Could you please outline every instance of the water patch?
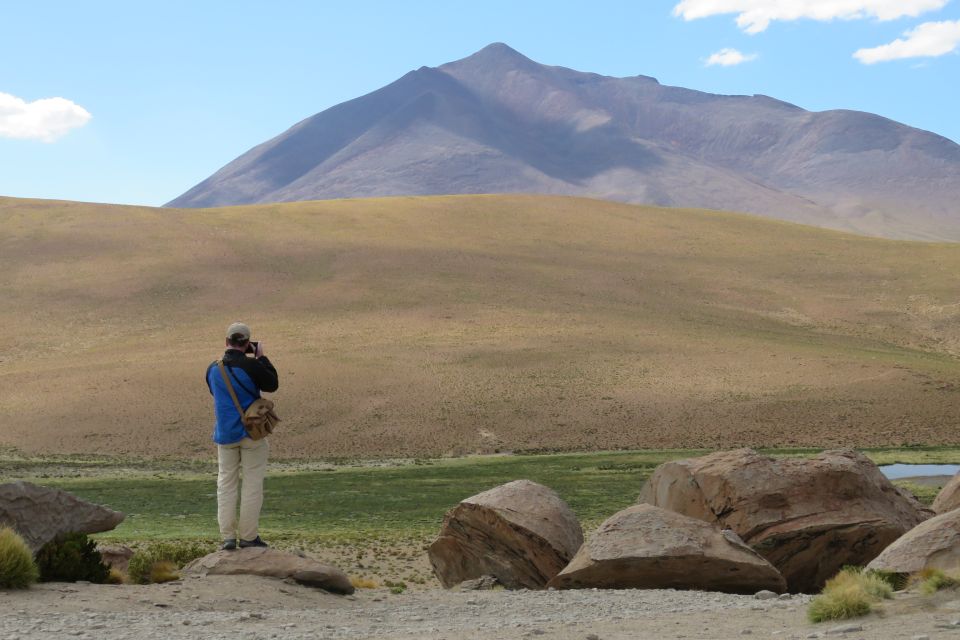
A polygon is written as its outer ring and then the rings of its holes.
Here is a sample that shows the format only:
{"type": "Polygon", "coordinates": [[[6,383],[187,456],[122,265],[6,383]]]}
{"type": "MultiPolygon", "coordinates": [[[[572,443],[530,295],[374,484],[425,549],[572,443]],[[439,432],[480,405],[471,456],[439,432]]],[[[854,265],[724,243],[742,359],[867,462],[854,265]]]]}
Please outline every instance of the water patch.
{"type": "Polygon", "coordinates": [[[884,465],[879,467],[881,471],[890,480],[912,477],[935,476],[954,476],[960,469],[960,465],[956,464],[898,464],[884,465]]]}

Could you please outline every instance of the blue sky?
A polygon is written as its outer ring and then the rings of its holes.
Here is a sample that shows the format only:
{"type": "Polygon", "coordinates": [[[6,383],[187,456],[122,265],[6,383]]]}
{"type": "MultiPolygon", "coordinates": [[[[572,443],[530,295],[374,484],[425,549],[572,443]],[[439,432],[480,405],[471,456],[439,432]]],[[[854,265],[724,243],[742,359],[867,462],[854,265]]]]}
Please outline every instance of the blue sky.
{"type": "Polygon", "coordinates": [[[421,66],[434,66],[466,56],[492,42],[504,42],[538,62],[615,76],[650,75],[667,84],[725,94],[767,94],[811,110],[840,108],[870,111],[960,141],[960,0],[687,0],[471,2],[454,1],[248,2],[20,2],[0,0],[0,195],[156,205],[171,200],[243,152],[314,113],[376,89],[421,66]],[[737,65],[707,64],[713,55],[737,65]]]}

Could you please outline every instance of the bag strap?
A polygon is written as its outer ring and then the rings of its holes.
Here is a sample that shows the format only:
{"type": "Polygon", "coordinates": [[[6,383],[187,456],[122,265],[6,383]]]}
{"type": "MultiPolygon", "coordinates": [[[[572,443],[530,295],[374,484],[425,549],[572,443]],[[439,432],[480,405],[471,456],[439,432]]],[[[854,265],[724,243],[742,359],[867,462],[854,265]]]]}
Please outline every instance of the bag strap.
{"type": "Polygon", "coordinates": [[[224,366],[223,359],[217,361],[217,365],[229,392],[230,395],[242,419],[244,415],[244,412],[240,404],[232,384],[229,379],[224,366]]]}

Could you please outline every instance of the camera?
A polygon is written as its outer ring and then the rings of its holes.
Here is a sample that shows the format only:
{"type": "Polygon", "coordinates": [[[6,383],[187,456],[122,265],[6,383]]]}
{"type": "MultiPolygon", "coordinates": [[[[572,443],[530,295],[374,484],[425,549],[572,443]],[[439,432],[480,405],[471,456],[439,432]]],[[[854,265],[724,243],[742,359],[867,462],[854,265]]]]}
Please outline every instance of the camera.
{"type": "Polygon", "coordinates": [[[245,353],[250,354],[255,354],[257,350],[259,345],[259,341],[250,341],[247,346],[245,353]]]}

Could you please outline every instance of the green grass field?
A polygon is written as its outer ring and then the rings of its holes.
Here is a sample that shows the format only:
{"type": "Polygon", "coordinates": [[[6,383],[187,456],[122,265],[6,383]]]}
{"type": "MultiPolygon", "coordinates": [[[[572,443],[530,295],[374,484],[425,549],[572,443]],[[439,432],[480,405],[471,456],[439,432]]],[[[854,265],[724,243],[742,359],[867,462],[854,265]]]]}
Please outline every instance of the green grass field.
{"type": "MultiPolygon", "coordinates": [[[[274,465],[268,478],[262,522],[264,537],[312,547],[362,543],[366,541],[397,542],[426,539],[438,531],[444,512],[465,498],[513,479],[526,478],[552,487],[568,502],[587,530],[634,501],[654,468],[663,462],[705,453],[688,450],[644,451],[502,456],[388,462],[327,464],[288,462],[274,465]]],[[[127,520],[114,531],[98,537],[125,542],[168,539],[216,539],[215,464],[198,462],[136,461],[89,457],[25,458],[6,454],[0,462],[0,474],[4,480],[22,478],[64,490],[127,513],[127,520]]],[[[960,461],[960,448],[869,449],[866,453],[877,463],[947,463],[960,461]]],[[[775,455],[812,455],[815,449],[771,450],[775,455]]],[[[928,501],[934,497],[928,490],[919,497],[928,501]]]]}

